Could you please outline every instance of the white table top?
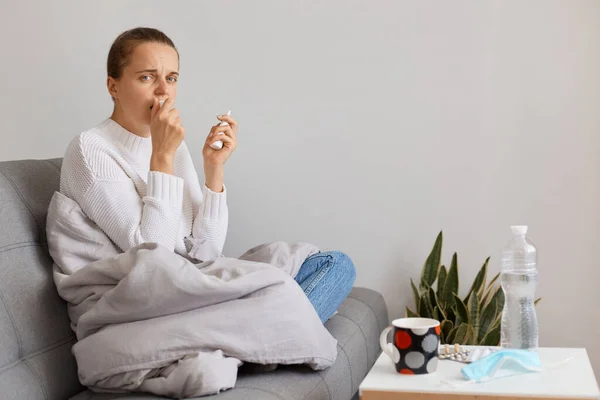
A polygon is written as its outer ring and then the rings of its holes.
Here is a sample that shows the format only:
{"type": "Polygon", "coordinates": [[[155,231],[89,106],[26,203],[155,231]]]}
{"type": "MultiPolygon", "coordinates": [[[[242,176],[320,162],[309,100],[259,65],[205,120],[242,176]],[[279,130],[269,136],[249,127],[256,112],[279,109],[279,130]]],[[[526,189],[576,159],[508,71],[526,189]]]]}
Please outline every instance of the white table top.
{"type": "Polygon", "coordinates": [[[440,360],[437,371],[433,374],[419,375],[403,375],[396,372],[392,361],[386,354],[382,353],[360,386],[360,391],[420,393],[476,395],[505,396],[600,399],[600,392],[586,350],[582,348],[539,348],[538,352],[543,366],[560,362],[571,357],[575,358],[557,368],[541,372],[530,373],[497,379],[482,383],[474,383],[456,387],[443,383],[442,380],[458,384],[466,381],[459,371],[467,364],[446,360],[440,360]]]}

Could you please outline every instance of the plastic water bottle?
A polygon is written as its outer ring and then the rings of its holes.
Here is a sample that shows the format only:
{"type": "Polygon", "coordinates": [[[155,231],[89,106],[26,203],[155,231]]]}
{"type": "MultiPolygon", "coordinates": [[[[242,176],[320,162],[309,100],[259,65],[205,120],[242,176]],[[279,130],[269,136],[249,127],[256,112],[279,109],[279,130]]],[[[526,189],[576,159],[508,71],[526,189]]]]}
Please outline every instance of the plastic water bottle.
{"type": "Polygon", "coordinates": [[[527,226],[511,226],[513,237],[502,251],[501,264],[501,285],[504,292],[505,302],[501,318],[501,347],[506,348],[536,350],[538,346],[538,323],[534,303],[536,289],[538,281],[537,262],[537,250],[535,246],[527,237],[527,226]]]}

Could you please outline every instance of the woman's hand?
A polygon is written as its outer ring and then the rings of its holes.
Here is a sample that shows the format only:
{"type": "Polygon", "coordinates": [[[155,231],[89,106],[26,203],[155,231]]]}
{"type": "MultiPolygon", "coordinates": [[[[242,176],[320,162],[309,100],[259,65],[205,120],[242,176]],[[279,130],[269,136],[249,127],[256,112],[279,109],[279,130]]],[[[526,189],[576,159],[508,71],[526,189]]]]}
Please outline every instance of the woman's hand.
{"type": "Polygon", "coordinates": [[[220,121],[229,123],[229,125],[221,126],[218,124],[212,127],[206,140],[202,152],[204,159],[204,165],[215,167],[223,166],[236,147],[236,139],[238,127],[238,124],[236,120],[230,116],[223,115],[217,117],[220,121]],[[217,140],[221,140],[223,143],[223,148],[216,150],[209,146],[217,140]]]}
{"type": "Polygon", "coordinates": [[[173,174],[173,164],[175,153],[183,140],[185,135],[185,131],[182,125],[178,110],[170,107],[173,105],[173,101],[170,97],[165,101],[162,107],[159,106],[159,101],[155,98],[152,108],[150,127],[152,143],[152,153],[150,165],[151,171],[158,171],[173,174]]]}
{"type": "Polygon", "coordinates": [[[230,116],[224,115],[216,117],[222,122],[226,122],[230,125],[220,126],[220,123],[212,127],[203,147],[204,169],[207,187],[215,192],[222,192],[223,188],[223,168],[225,163],[235,149],[237,143],[236,139],[238,128],[238,124],[236,120],[230,116]],[[216,150],[209,146],[217,140],[223,141],[223,148],[216,150]]]}

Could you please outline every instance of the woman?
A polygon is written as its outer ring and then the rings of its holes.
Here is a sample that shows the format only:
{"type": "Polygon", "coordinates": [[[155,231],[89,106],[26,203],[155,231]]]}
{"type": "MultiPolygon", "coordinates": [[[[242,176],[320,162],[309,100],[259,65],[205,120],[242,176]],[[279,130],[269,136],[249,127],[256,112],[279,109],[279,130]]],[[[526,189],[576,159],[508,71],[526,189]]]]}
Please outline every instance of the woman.
{"type": "MultiPolygon", "coordinates": [[[[174,108],[179,74],[179,53],[171,40],[162,32],[149,28],[137,28],[122,33],[110,47],[107,64],[107,87],[114,103],[113,114],[100,125],[80,134],[70,143],[63,160],[60,184],[60,192],[77,202],[85,214],[96,223],[123,252],[144,242],[157,242],[181,255],[195,260],[208,261],[221,256],[227,232],[228,218],[224,180],[224,165],[235,149],[238,124],[234,118],[224,115],[218,117],[220,122],[211,128],[202,149],[205,183],[201,186],[184,139],[185,132],[178,109],[174,108]],[[224,143],[222,149],[216,150],[209,145],[218,139],[224,143]]],[[[321,252],[306,258],[295,279],[312,302],[322,322],[330,318],[352,288],[355,277],[353,262],[344,254],[339,252],[321,252]]]]}

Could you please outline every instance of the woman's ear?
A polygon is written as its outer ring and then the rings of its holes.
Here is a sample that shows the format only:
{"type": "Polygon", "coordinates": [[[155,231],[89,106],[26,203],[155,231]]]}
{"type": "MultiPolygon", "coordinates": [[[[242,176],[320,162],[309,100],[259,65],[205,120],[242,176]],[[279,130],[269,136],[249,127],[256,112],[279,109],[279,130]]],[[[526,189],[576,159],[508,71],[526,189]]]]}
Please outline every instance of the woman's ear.
{"type": "Polygon", "coordinates": [[[117,84],[116,80],[112,77],[109,76],[107,79],[107,88],[109,93],[113,99],[116,99],[118,97],[117,92],[117,84]]]}

